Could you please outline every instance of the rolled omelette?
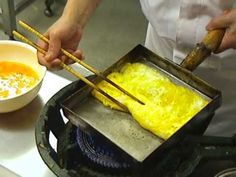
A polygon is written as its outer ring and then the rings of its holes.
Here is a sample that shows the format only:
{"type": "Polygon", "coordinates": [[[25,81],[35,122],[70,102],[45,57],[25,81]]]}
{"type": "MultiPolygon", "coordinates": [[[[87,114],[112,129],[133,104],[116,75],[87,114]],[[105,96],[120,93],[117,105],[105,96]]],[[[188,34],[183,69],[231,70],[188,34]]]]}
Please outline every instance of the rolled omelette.
{"type": "MultiPolygon", "coordinates": [[[[98,87],[116,99],[123,104],[127,106],[132,116],[140,125],[142,127],[165,140],[171,136],[203,108],[210,102],[204,98],[198,93],[188,88],[173,82],[165,75],[153,68],[142,63],[126,63],[119,72],[112,72],[106,77],[111,80],[133,95],[144,103],[146,104],[143,105],[134,100],[104,80],[97,84],[98,87]]],[[[123,109],[97,91],[93,89],[92,94],[105,105],[113,109],[121,110],[123,109]]]]}

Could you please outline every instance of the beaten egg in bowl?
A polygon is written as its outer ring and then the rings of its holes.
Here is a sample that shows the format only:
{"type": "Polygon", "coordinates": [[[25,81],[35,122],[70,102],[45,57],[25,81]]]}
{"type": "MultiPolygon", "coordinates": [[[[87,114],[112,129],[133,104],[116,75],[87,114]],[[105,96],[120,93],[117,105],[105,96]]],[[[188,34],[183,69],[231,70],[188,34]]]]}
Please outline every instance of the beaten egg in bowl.
{"type": "MultiPolygon", "coordinates": [[[[120,71],[111,73],[107,77],[111,80],[116,83],[139,99],[146,104],[143,105],[135,101],[105,81],[101,81],[97,86],[116,99],[125,105],[126,105],[135,120],[144,128],[150,131],[156,135],[166,140],[187,122],[204,107],[208,104],[208,100],[204,98],[198,93],[188,88],[173,82],[166,76],[155,69],[142,63],[126,63],[120,71]]],[[[118,110],[123,110],[120,107],[95,90],[93,90],[92,94],[105,105],[118,110]]]]}
{"type": "Polygon", "coordinates": [[[41,87],[43,79],[46,73],[46,67],[40,65],[37,58],[36,49],[25,43],[17,41],[6,40],[2,40],[0,43],[0,104],[0,113],[5,113],[17,110],[23,107],[32,101],[37,95],[41,87]]]}
{"type": "Polygon", "coordinates": [[[5,99],[14,97],[21,94],[25,93],[30,89],[39,81],[39,77],[37,73],[30,67],[24,64],[16,62],[6,61],[0,61],[0,99],[5,99]]]}

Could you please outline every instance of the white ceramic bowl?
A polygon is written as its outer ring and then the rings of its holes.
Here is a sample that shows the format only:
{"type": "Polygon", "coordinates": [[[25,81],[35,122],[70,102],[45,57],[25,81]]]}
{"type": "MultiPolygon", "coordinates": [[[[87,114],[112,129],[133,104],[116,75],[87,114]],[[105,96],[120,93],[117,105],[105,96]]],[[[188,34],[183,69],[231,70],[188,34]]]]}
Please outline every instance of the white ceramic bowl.
{"type": "Polygon", "coordinates": [[[0,40],[0,61],[13,61],[22,63],[31,67],[38,74],[39,78],[38,82],[30,89],[26,92],[18,95],[14,97],[4,99],[0,99],[0,113],[4,113],[14,111],[19,109],[23,107],[29,103],[37,96],[38,92],[39,91],[42,84],[42,82],[46,72],[46,67],[42,66],[38,63],[36,52],[36,49],[27,44],[22,42],[6,40],[2,40],[1,42],[0,40]]]}

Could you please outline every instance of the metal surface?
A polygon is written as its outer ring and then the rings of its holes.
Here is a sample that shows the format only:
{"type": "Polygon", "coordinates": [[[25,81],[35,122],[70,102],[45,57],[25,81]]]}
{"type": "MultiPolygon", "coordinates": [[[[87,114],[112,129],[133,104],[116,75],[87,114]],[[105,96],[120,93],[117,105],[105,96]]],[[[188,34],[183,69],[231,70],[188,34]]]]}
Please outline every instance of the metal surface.
{"type": "MultiPolygon", "coordinates": [[[[103,74],[106,75],[115,70],[119,70],[126,62],[142,62],[155,68],[167,76],[174,82],[189,88],[197,92],[201,95],[209,100],[209,104],[204,108],[170,138],[165,142],[150,132],[145,130],[128,114],[113,110],[104,106],[98,101],[90,95],[90,89],[86,86],[71,95],[62,105],[65,114],[72,123],[85,129],[91,131],[96,131],[103,135],[139,162],[148,161],[151,154],[156,154],[157,151],[161,152],[163,150],[169,147],[187,134],[196,132],[198,128],[198,125],[207,120],[221,104],[221,93],[196,76],[191,72],[165,59],[161,58],[144,47],[139,45],[131,51],[116,63],[107,69],[103,74]]],[[[95,83],[102,81],[97,76],[94,80],[95,83]]]]}
{"type": "Polygon", "coordinates": [[[12,37],[12,30],[15,30],[16,28],[16,17],[15,19],[16,14],[14,4],[14,0],[1,0],[0,5],[0,6],[2,9],[2,18],[4,30],[8,35],[8,36],[12,37]]]}
{"type": "Polygon", "coordinates": [[[0,176],[11,177],[20,177],[20,176],[8,169],[0,165],[0,176]]]}
{"type": "Polygon", "coordinates": [[[131,115],[126,113],[114,110],[106,107],[89,94],[83,93],[78,99],[78,101],[81,101],[83,95],[87,98],[82,102],[77,102],[78,108],[74,109],[72,107],[73,113],[66,107],[64,109],[71,113],[65,115],[70,119],[70,121],[74,124],[78,126],[82,126],[84,128],[89,125],[109,139],[111,141],[117,145],[126,152],[139,161],[143,161],[147,156],[163,143],[163,140],[158,138],[153,134],[142,128],[140,128],[140,125],[133,119],[131,115]],[[147,154],[140,152],[148,152],[147,154]]]}
{"type": "MultiPolygon", "coordinates": [[[[0,164],[4,167],[18,175],[22,177],[56,177],[49,169],[41,158],[38,152],[35,140],[35,125],[39,117],[41,111],[49,99],[62,88],[70,83],[70,81],[54,74],[50,72],[47,72],[37,98],[28,105],[21,109],[20,110],[9,113],[0,114],[0,153],[0,164]],[[57,83],[57,87],[52,87],[52,83],[57,83]]],[[[50,137],[50,141],[52,145],[56,145],[56,141],[53,141],[54,139],[50,137]]],[[[1,175],[4,171],[0,168],[0,177],[9,177],[6,175],[1,175]]]]}
{"type": "Polygon", "coordinates": [[[33,2],[33,0],[13,0],[1,0],[0,3],[0,7],[2,10],[2,15],[1,13],[3,26],[4,28],[4,32],[11,38],[13,38],[12,32],[14,29],[15,31],[17,27],[16,24],[16,14],[29,4],[33,2]]]}

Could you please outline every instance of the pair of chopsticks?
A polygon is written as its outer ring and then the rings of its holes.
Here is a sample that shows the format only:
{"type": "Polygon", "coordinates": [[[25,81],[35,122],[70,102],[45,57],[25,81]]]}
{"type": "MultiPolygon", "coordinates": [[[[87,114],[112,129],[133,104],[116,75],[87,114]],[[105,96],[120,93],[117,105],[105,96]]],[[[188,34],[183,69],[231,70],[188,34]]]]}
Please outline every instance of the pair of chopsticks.
{"type": "MultiPolygon", "coordinates": [[[[73,60],[86,68],[110,84],[124,93],[130,97],[134,100],[140,103],[140,104],[144,104],[144,103],[134,96],[112,81],[107,78],[99,71],[83,62],[83,61],[79,59],[67,51],[65,49],[61,48],[61,52],[65,55],[73,60]]],[[[93,88],[112,101],[122,108],[124,111],[129,112],[126,106],[108,94],[98,87],[93,83],[89,80],[77,72],[72,68],[65,64],[66,63],[61,62],[60,65],[69,72],[77,77],[83,81],[88,85],[93,88]]],[[[48,38],[47,38],[39,32],[26,23],[20,20],[18,24],[38,37],[45,42],[49,43],[49,42],[48,38]]],[[[37,49],[40,52],[44,54],[46,54],[46,51],[40,47],[35,43],[29,40],[29,39],[18,32],[17,31],[13,31],[13,35],[18,38],[24,42],[25,42],[37,49]]]]}

